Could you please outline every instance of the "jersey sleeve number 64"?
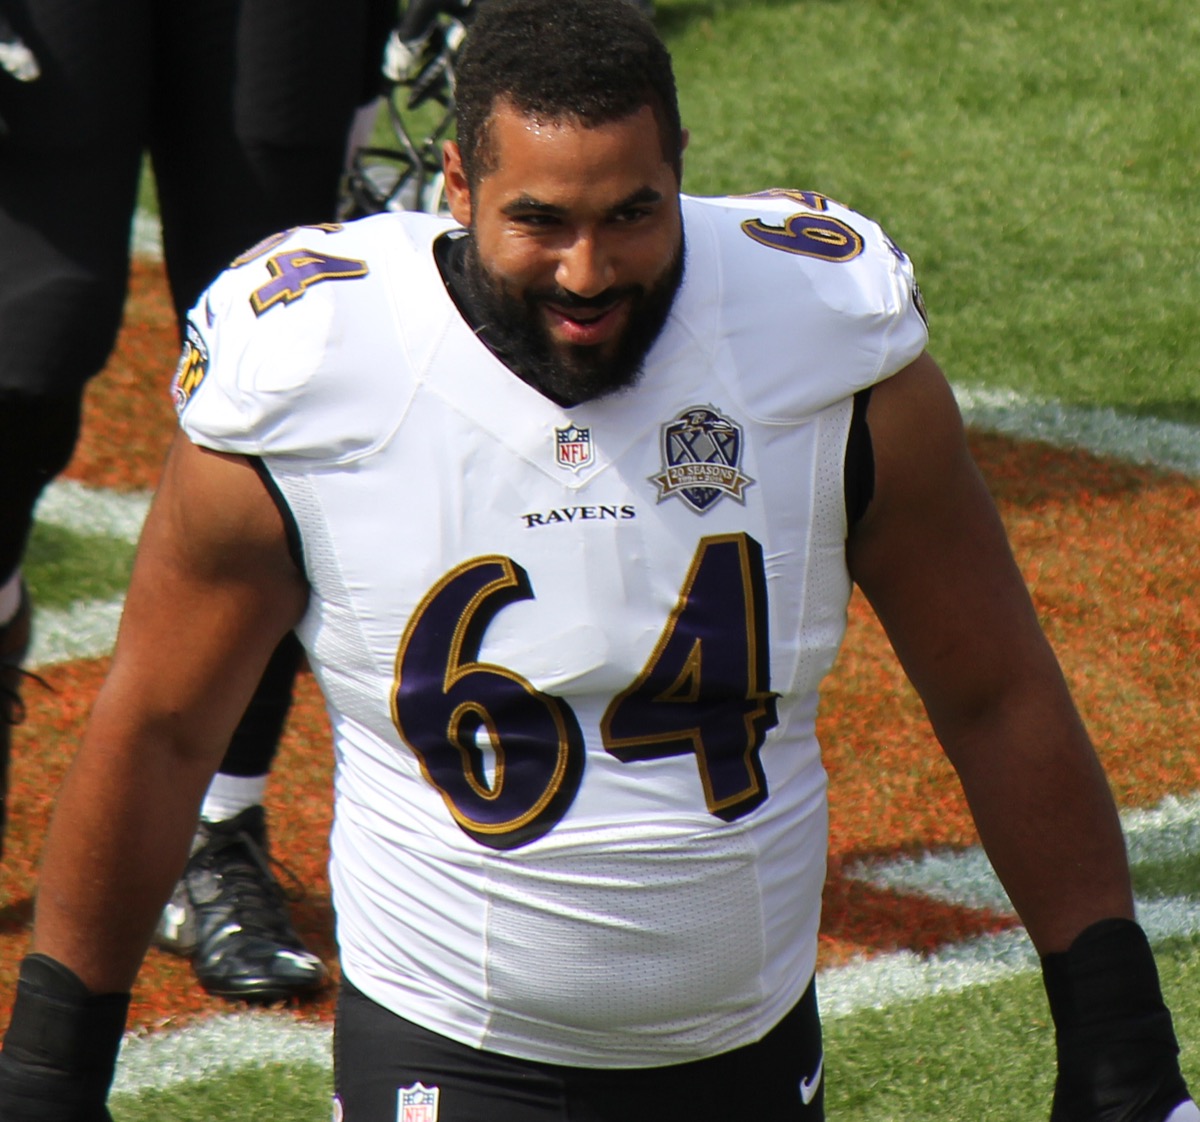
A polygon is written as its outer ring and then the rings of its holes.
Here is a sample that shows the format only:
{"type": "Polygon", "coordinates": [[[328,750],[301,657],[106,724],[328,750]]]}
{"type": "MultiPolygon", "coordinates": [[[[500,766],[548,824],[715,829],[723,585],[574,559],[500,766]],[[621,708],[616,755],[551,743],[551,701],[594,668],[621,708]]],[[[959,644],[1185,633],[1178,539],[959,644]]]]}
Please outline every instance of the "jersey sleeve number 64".
{"type": "MultiPolygon", "coordinates": [[[[394,725],[460,827],[480,844],[499,849],[515,848],[544,835],[563,817],[576,795],[584,770],[585,745],[577,718],[565,700],[542,691],[513,670],[478,660],[483,637],[492,619],[510,603],[535,598],[527,573],[513,560],[502,556],[483,556],[454,568],[427,593],[407,626],[398,649],[392,707],[394,725]],[[480,741],[491,749],[493,764],[489,775],[480,741]]],[[[600,724],[603,748],[625,763],[694,753],[708,810],[728,822],[749,812],[768,796],[758,753],[768,730],[777,723],[775,696],[769,687],[766,587],[762,548],[752,537],[741,533],[706,537],[700,541],[675,606],[642,672],[610,702],[600,724]]]]}

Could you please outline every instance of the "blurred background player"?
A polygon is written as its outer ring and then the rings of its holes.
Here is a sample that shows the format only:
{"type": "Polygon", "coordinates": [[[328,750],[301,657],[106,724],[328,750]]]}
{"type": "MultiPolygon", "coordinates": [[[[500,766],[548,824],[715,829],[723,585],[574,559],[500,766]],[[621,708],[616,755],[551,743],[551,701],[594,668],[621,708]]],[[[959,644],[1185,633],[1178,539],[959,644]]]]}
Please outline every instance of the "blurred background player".
{"type": "MultiPolygon", "coordinates": [[[[449,16],[464,26],[469,23],[471,11],[485,0],[413,0],[406,7],[387,43],[383,67],[385,75],[393,81],[400,83],[413,82],[439,53],[440,45],[436,40],[440,16],[449,16]]],[[[628,0],[632,5],[647,15],[653,15],[653,0],[628,0]]],[[[457,38],[449,45],[456,51],[461,39],[457,38]]]]}
{"type": "MultiPolygon", "coordinates": [[[[448,214],[441,165],[441,145],[454,127],[455,60],[473,18],[485,0],[414,0],[405,6],[385,48],[381,70],[385,81],[385,101],[392,142],[385,146],[375,146],[370,135],[378,104],[363,112],[356,141],[351,145],[347,181],[340,212],[342,218],[356,218],[386,210],[421,210],[435,214],[448,214]]],[[[651,0],[628,0],[631,6],[652,18],[655,9],[651,0]]]]}
{"type": "MultiPolygon", "coordinates": [[[[395,20],[395,0],[355,0],[332,7],[321,0],[221,0],[196,6],[165,0],[0,0],[0,391],[0,773],[6,774],[13,726],[22,719],[22,665],[30,640],[31,601],[19,573],[38,496],[70,460],[79,430],[84,386],[109,358],[120,323],[130,263],[130,236],[144,154],[149,153],[157,182],[167,274],[179,324],[209,281],[237,255],[273,231],[334,218],[348,134],[357,109],[377,96],[383,44],[395,20]]],[[[192,859],[159,929],[160,944],[190,956],[204,988],[223,997],[268,1001],[314,992],[328,980],[324,964],[306,950],[290,923],[283,894],[268,865],[263,790],[288,709],[301,650],[290,635],[277,650],[206,797],[192,859]]]]}

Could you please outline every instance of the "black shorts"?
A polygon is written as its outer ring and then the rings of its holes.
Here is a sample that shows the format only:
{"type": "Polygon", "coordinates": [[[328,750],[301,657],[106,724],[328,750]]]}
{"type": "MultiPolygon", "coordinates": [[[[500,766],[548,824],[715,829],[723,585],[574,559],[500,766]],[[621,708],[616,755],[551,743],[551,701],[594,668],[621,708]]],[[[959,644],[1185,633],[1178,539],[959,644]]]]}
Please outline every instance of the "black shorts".
{"type": "Polygon", "coordinates": [[[335,1036],[335,1118],[351,1122],[741,1122],[823,1122],[823,1056],[815,988],[812,984],[792,1011],[760,1041],[708,1059],[663,1067],[611,1070],[545,1064],[482,1051],[428,1031],[385,1010],[343,980],[335,1036]]]}

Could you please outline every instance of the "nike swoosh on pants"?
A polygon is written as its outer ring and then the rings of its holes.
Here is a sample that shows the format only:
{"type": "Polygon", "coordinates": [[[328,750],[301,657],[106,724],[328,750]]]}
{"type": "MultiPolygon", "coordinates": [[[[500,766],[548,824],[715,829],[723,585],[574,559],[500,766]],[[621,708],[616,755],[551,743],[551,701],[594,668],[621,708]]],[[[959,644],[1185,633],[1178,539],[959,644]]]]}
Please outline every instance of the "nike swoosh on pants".
{"type": "MultiPolygon", "coordinates": [[[[822,1053],[815,1072],[811,1079],[805,1078],[801,1079],[798,1087],[803,1105],[809,1105],[816,1095],[822,1081],[824,1057],[822,1053]]],[[[1187,1116],[1177,1119],[1171,1118],[1166,1122],[1188,1122],[1187,1116]]]]}

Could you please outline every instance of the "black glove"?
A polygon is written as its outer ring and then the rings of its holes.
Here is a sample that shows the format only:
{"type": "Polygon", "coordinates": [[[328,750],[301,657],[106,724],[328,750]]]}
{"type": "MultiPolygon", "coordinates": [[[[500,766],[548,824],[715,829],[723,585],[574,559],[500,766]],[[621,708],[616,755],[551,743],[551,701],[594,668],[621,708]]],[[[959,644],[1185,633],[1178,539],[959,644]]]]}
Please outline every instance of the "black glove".
{"type": "Polygon", "coordinates": [[[31,954],[22,961],[13,1012],[0,1055],[0,1121],[5,1122],[112,1122],[105,1101],[112,1081],[130,999],[128,994],[92,995],[73,972],[47,955],[31,954]]]}
{"type": "Polygon", "coordinates": [[[1066,952],[1047,955],[1042,960],[1044,981],[1056,1030],[1058,1071],[1050,1122],[1165,1122],[1181,1104],[1188,1104],[1175,1119],[1200,1118],[1191,1100],[1177,1060],[1179,1049],[1168,1010],[1162,996],[1153,954],[1141,926],[1127,919],[1105,919],[1085,929],[1066,952]]]}

